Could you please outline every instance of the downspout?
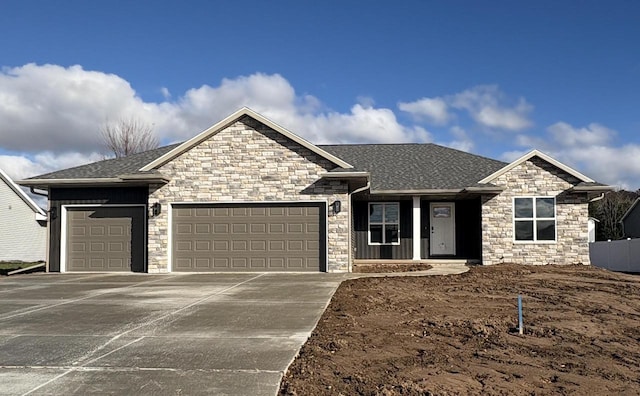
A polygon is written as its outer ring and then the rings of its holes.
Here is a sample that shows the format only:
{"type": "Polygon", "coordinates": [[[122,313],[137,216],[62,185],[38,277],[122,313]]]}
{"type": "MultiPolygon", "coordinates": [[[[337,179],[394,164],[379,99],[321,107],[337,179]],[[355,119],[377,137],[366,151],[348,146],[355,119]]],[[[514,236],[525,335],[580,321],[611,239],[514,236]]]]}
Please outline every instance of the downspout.
{"type": "MultiPolygon", "coordinates": [[[[604,198],[606,193],[602,191],[601,195],[590,200],[589,199],[589,203],[596,202],[603,199],[604,198]]],[[[620,223],[622,227],[623,234],[625,233],[624,228],[624,223],[620,220],[619,224],[620,223]]],[[[596,233],[596,239],[597,237],[597,231],[596,233]]],[[[594,229],[595,231],[595,228],[594,229]]]]}
{"type": "Polygon", "coordinates": [[[45,257],[45,272],[49,273],[49,268],[50,256],[49,258],[50,250],[50,229],[51,203],[48,198],[49,196],[48,192],[37,192],[34,187],[30,187],[30,192],[35,195],[44,196],[42,197],[47,197],[47,211],[46,230],[46,234],[45,257]]]}
{"type": "Polygon", "coordinates": [[[30,187],[30,191],[32,194],[41,196],[48,197],[48,192],[37,192],[35,189],[35,187],[30,187]]]}
{"type": "Polygon", "coordinates": [[[364,186],[357,189],[353,191],[348,194],[349,204],[349,230],[348,235],[349,233],[348,244],[348,272],[351,273],[353,269],[352,270],[353,263],[352,252],[353,254],[352,247],[352,239],[353,217],[353,212],[352,195],[366,190],[370,188],[370,181],[367,177],[367,184],[364,186]]]}

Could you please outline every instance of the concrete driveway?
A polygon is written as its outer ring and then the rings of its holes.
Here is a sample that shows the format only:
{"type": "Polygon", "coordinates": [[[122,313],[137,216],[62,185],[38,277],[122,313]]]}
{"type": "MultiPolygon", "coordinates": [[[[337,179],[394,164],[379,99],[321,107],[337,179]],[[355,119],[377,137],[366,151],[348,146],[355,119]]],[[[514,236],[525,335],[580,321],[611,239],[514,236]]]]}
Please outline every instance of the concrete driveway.
{"type": "Polygon", "coordinates": [[[274,395],[284,372],[310,334],[344,275],[316,274],[191,274],[187,275],[39,274],[0,279],[0,395],[136,394],[141,395],[274,395]]]}

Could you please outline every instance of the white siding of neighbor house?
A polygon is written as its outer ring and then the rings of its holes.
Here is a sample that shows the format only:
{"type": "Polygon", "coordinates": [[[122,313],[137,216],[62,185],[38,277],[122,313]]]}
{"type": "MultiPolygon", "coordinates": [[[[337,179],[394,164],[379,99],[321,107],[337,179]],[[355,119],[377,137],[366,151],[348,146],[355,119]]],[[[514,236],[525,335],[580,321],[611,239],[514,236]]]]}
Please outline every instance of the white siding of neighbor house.
{"type": "Polygon", "coordinates": [[[0,261],[18,260],[30,262],[35,261],[45,260],[46,250],[46,222],[40,222],[36,221],[36,215],[33,209],[1,178],[0,179],[0,261]]]}

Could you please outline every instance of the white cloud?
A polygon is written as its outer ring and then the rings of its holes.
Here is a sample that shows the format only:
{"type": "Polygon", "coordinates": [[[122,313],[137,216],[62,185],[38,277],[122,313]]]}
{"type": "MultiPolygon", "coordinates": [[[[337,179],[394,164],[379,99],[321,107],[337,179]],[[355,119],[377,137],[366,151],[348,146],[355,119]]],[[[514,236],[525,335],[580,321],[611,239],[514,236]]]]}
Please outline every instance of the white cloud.
{"type": "Polygon", "coordinates": [[[587,127],[579,128],[575,128],[569,124],[564,122],[557,122],[547,128],[555,142],[563,145],[572,146],[584,146],[601,145],[609,143],[612,138],[616,135],[615,131],[596,123],[590,123],[587,127]]]}
{"type": "Polygon", "coordinates": [[[578,149],[564,149],[557,154],[567,160],[571,164],[575,164],[588,175],[598,181],[610,184],[618,187],[635,191],[640,188],[640,145],[636,144],[628,144],[623,146],[615,147],[599,146],[595,145],[578,149]]]}
{"type": "Polygon", "coordinates": [[[524,151],[515,150],[511,151],[503,152],[499,159],[509,163],[514,161],[526,154],[527,154],[528,151],[524,151]]]}
{"type": "Polygon", "coordinates": [[[362,95],[357,97],[357,104],[359,104],[364,107],[374,107],[375,105],[375,100],[371,97],[362,95]]]}
{"type": "MultiPolygon", "coordinates": [[[[308,114],[291,118],[286,125],[292,125],[292,130],[300,133],[315,143],[391,143],[414,142],[426,142],[431,141],[431,134],[422,127],[406,127],[398,123],[395,114],[390,109],[366,107],[356,103],[351,109],[350,113],[342,113],[332,112],[316,115],[308,114]]],[[[275,114],[273,119],[278,119],[275,114]]]]}
{"type": "Polygon", "coordinates": [[[422,127],[401,125],[392,110],[374,106],[374,99],[363,97],[346,113],[327,110],[320,100],[310,95],[297,95],[290,83],[278,74],[269,75],[261,73],[224,80],[217,86],[206,85],[191,89],[174,99],[167,88],[160,88],[165,100],[159,103],[143,101],[128,82],[117,75],[85,70],[80,66],[65,66],[28,64],[20,67],[4,68],[0,71],[0,155],[0,167],[18,179],[101,159],[100,127],[109,120],[133,117],[154,126],[154,131],[164,144],[190,138],[243,106],[248,106],[314,143],[395,142],[422,142],[431,140],[431,135],[422,127]]]}
{"type": "Polygon", "coordinates": [[[57,154],[50,152],[40,152],[30,158],[25,155],[0,155],[0,168],[4,171],[14,180],[19,180],[61,169],[68,168],[85,164],[103,159],[103,155],[95,152],[86,154],[76,152],[57,154]]]}
{"type": "Polygon", "coordinates": [[[144,111],[144,104],[131,87],[128,82],[117,76],[99,72],[85,71],[79,65],[66,68],[60,66],[27,64],[21,67],[3,69],[0,75],[0,146],[7,150],[26,151],[51,150],[57,152],[75,150],[84,151],[97,148],[99,126],[106,118],[117,117],[126,112],[137,114],[144,111]]]}
{"type": "Polygon", "coordinates": [[[466,114],[479,125],[490,130],[520,131],[534,125],[529,116],[534,108],[523,98],[514,101],[506,96],[496,85],[485,85],[471,88],[455,94],[432,98],[424,98],[411,102],[400,102],[398,106],[400,110],[410,113],[416,120],[423,120],[438,125],[446,125],[459,119],[459,115],[466,114]]]}
{"type": "Polygon", "coordinates": [[[20,180],[32,176],[47,172],[46,167],[24,156],[4,155],[0,155],[0,168],[14,180],[20,180]]]}
{"type": "Polygon", "coordinates": [[[161,87],[160,92],[165,100],[169,100],[171,98],[171,94],[168,88],[164,87],[161,87]]]}
{"type": "MultiPolygon", "coordinates": [[[[19,179],[100,159],[99,129],[105,121],[126,117],[134,117],[153,125],[158,137],[165,143],[188,139],[243,106],[248,106],[314,143],[364,143],[425,142],[434,140],[431,133],[418,125],[402,125],[390,108],[376,107],[372,98],[359,97],[347,112],[332,111],[313,95],[299,95],[288,81],[280,75],[259,73],[222,80],[218,86],[204,85],[173,97],[167,88],[161,90],[165,98],[162,102],[144,102],[127,81],[116,75],[95,71],[88,71],[79,66],[65,66],[28,64],[20,67],[5,68],[0,71],[0,155],[0,165],[12,178],[19,179]]],[[[579,128],[559,121],[547,129],[547,137],[537,137],[521,134],[516,137],[516,145],[523,147],[537,147],[566,163],[603,182],[635,188],[640,187],[640,145],[612,146],[615,131],[596,123],[579,128]]],[[[445,145],[470,152],[475,146],[469,134],[457,122],[465,112],[479,125],[488,130],[522,131],[533,124],[529,117],[533,107],[522,98],[515,100],[509,98],[495,86],[478,86],[453,95],[399,103],[398,108],[437,124],[448,125],[453,139],[445,145]]]]}
{"type": "Polygon", "coordinates": [[[424,118],[437,125],[444,125],[448,123],[452,116],[448,113],[448,106],[444,99],[440,98],[423,98],[413,102],[400,102],[397,107],[402,111],[408,112],[418,119],[422,119],[424,118]]]}
{"type": "Polygon", "coordinates": [[[471,152],[475,145],[471,138],[464,129],[458,126],[454,126],[450,128],[450,133],[454,136],[454,140],[443,144],[449,147],[459,150],[467,152],[471,152]]]}
{"type": "MultiPolygon", "coordinates": [[[[520,134],[516,139],[516,145],[530,149],[537,148],[564,163],[600,182],[627,189],[636,190],[640,187],[640,144],[628,144],[616,147],[612,142],[617,132],[597,123],[592,123],[585,127],[576,127],[564,122],[557,122],[547,128],[547,136],[535,137],[520,134]]],[[[510,151],[501,155],[504,160],[511,161],[525,154],[527,151],[510,151]]]]}
{"type": "Polygon", "coordinates": [[[446,98],[451,107],[458,109],[466,110],[473,120],[484,127],[509,131],[519,131],[527,128],[532,125],[529,115],[533,108],[524,98],[520,98],[516,103],[511,105],[505,104],[507,97],[497,86],[490,85],[488,86],[477,86],[446,98]]]}

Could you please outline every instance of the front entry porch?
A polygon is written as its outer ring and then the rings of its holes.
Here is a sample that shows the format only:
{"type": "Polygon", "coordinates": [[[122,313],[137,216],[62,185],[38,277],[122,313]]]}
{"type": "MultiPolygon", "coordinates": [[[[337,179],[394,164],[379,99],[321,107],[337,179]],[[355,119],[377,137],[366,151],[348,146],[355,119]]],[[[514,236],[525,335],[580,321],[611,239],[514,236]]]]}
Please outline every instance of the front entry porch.
{"type": "Polygon", "coordinates": [[[353,199],[353,264],[364,264],[370,260],[379,263],[383,259],[385,263],[402,262],[407,263],[444,264],[449,262],[462,263],[479,263],[481,259],[481,197],[468,194],[459,194],[450,197],[416,196],[388,196],[364,195],[353,199]]]}

